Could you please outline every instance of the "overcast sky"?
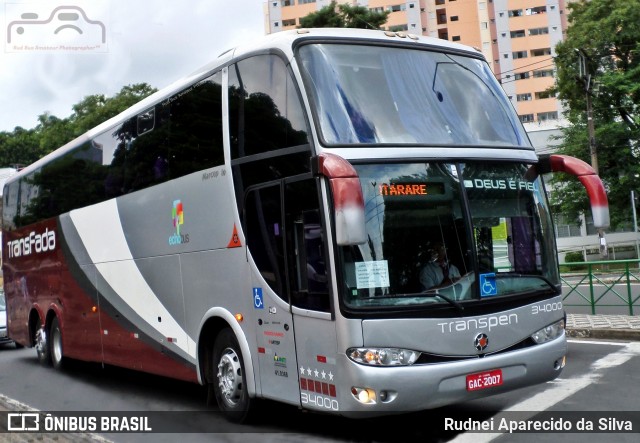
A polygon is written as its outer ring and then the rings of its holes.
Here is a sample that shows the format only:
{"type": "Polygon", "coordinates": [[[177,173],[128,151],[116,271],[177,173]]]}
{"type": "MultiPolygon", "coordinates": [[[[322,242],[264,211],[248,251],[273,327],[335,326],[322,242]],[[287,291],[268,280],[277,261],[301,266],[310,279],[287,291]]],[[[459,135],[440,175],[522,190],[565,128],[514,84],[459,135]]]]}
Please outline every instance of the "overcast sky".
{"type": "Polygon", "coordinates": [[[159,89],[186,75],[213,60],[222,52],[236,45],[264,35],[263,16],[263,0],[30,0],[1,0],[2,51],[0,55],[0,131],[12,131],[17,125],[29,130],[36,126],[38,116],[46,112],[63,119],[72,113],[71,106],[89,95],[98,94],[113,96],[125,85],[145,82],[159,89]],[[53,14],[57,6],[74,6],[69,9],[60,9],[53,14]]]}

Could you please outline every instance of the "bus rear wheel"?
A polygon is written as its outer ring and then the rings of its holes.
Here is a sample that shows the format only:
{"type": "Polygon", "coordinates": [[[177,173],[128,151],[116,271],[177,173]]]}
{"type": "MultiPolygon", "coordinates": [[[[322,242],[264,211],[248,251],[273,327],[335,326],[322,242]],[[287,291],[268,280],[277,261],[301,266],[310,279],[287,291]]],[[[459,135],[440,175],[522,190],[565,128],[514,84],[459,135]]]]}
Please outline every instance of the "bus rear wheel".
{"type": "Polygon", "coordinates": [[[62,335],[57,316],[52,321],[50,329],[50,352],[51,360],[52,364],[55,369],[60,369],[64,366],[64,361],[62,339],[62,335]]]}
{"type": "Polygon", "coordinates": [[[212,382],[214,394],[219,408],[225,415],[228,420],[239,423],[246,422],[253,407],[253,402],[247,391],[245,368],[238,342],[232,330],[228,328],[221,331],[216,339],[213,349],[213,370],[214,374],[212,382]]]}
{"type": "Polygon", "coordinates": [[[38,359],[40,363],[44,366],[51,366],[51,358],[48,340],[47,339],[47,332],[45,326],[41,326],[36,332],[35,339],[35,347],[37,354],[38,359]]]}

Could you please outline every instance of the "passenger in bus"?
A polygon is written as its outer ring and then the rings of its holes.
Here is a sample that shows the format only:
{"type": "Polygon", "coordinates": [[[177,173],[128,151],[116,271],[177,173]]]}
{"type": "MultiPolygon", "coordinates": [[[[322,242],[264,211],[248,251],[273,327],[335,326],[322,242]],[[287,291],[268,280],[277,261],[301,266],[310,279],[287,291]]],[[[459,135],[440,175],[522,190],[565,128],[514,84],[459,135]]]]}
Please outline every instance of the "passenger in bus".
{"type": "Polygon", "coordinates": [[[421,286],[423,290],[432,289],[446,286],[451,284],[460,279],[461,275],[457,267],[449,262],[446,252],[446,247],[440,242],[436,242],[429,250],[430,262],[425,265],[422,269],[419,276],[421,286]]]}
{"type": "Polygon", "coordinates": [[[168,170],[168,162],[166,158],[160,155],[158,155],[153,168],[154,172],[154,176],[156,183],[164,180],[167,174],[168,170]]]}

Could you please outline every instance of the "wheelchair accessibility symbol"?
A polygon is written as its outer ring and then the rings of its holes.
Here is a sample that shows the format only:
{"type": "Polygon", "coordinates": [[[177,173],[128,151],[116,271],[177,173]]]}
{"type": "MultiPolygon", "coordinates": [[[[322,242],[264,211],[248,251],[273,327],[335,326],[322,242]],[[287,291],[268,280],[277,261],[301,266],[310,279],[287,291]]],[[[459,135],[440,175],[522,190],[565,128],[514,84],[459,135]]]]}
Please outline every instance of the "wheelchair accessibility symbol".
{"type": "Polygon", "coordinates": [[[480,278],[479,282],[480,284],[481,296],[492,296],[497,295],[497,286],[495,277],[495,273],[488,273],[486,274],[480,274],[480,278]]]}
{"type": "Polygon", "coordinates": [[[253,292],[254,308],[259,309],[264,309],[263,297],[262,288],[256,287],[257,288],[253,288],[253,292]]]}

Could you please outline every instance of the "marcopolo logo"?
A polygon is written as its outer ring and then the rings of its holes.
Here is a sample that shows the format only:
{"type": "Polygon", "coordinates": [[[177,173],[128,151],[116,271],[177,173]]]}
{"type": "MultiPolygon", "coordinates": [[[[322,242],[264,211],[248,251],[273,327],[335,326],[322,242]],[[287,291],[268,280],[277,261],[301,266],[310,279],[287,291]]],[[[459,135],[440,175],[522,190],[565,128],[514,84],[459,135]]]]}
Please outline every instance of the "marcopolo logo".
{"type": "Polygon", "coordinates": [[[56,246],[56,240],[55,231],[45,228],[44,232],[38,233],[31,231],[29,235],[15,240],[8,241],[7,243],[9,258],[12,258],[30,255],[34,253],[41,253],[54,250],[56,246]]]}
{"type": "Polygon", "coordinates": [[[181,233],[181,227],[184,223],[184,214],[183,205],[181,200],[174,200],[172,208],[172,215],[173,227],[175,228],[175,232],[170,236],[168,241],[170,245],[177,245],[187,243],[189,242],[189,235],[185,233],[181,233]]]}
{"type": "Polygon", "coordinates": [[[107,52],[106,28],[104,20],[97,19],[103,17],[95,17],[102,12],[96,7],[90,4],[85,5],[89,8],[88,12],[80,6],[72,5],[54,7],[46,2],[39,4],[33,2],[25,4],[7,4],[5,9],[6,17],[6,43],[5,52],[28,52],[51,51],[76,52],[107,52]]]}

